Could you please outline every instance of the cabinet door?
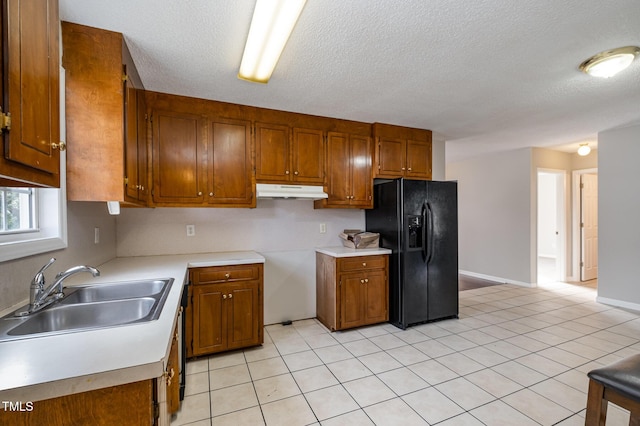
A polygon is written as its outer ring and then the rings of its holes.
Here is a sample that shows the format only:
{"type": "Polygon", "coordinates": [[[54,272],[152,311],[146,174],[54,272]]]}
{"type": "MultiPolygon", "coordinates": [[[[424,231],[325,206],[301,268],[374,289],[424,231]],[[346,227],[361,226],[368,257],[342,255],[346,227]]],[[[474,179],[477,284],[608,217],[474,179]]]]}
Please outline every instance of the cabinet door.
{"type": "Polygon", "coordinates": [[[327,204],[334,206],[349,206],[351,199],[351,152],[348,135],[343,133],[329,132],[327,138],[328,165],[327,168],[328,175],[327,179],[328,195],[327,204]]]}
{"type": "Polygon", "coordinates": [[[227,316],[224,312],[225,305],[228,289],[224,285],[214,284],[208,285],[193,285],[193,332],[192,341],[193,349],[192,353],[194,356],[221,351],[227,349],[227,316]]]}
{"type": "Polygon", "coordinates": [[[46,173],[59,174],[60,160],[59,151],[53,148],[52,144],[58,144],[60,140],[59,93],[59,33],[58,0],[9,0],[2,3],[6,7],[3,12],[6,38],[7,51],[4,52],[5,72],[4,100],[3,111],[11,113],[11,127],[4,137],[6,158],[46,173]]]}
{"type": "Polygon", "coordinates": [[[388,308],[388,292],[387,279],[385,270],[369,271],[365,278],[364,293],[364,322],[368,324],[383,322],[388,320],[387,310],[388,308]]]}
{"type": "Polygon", "coordinates": [[[227,297],[224,301],[225,305],[228,324],[228,349],[232,349],[260,344],[261,340],[259,335],[260,321],[259,285],[258,281],[252,281],[225,286],[227,293],[227,297]]]}
{"type": "Polygon", "coordinates": [[[373,179],[372,174],[372,152],[371,139],[368,137],[351,135],[350,139],[351,151],[350,155],[351,161],[351,205],[365,208],[369,208],[373,207],[372,192],[373,179]]]}
{"type": "Polygon", "coordinates": [[[432,163],[432,146],[431,142],[407,140],[406,147],[406,156],[407,160],[406,173],[407,177],[412,178],[431,179],[432,175],[431,165],[432,163]]]}
{"type": "Polygon", "coordinates": [[[340,285],[340,329],[349,328],[359,326],[364,324],[363,310],[364,308],[364,278],[363,274],[344,274],[339,277],[340,285]]]}
{"type": "Polygon", "coordinates": [[[166,379],[167,383],[167,406],[169,414],[176,413],[180,407],[180,373],[179,356],[178,351],[179,347],[178,342],[179,337],[177,327],[181,327],[183,324],[176,324],[172,341],[169,357],[168,357],[166,370],[168,375],[166,379]]]}
{"type": "Polygon", "coordinates": [[[302,183],[313,183],[322,184],[324,181],[324,139],[322,131],[309,129],[294,128],[293,132],[292,151],[293,155],[292,166],[293,180],[302,183]]]}
{"type": "Polygon", "coordinates": [[[252,181],[253,170],[251,156],[251,137],[250,122],[243,120],[217,119],[210,123],[210,154],[211,164],[209,168],[211,185],[208,194],[208,202],[212,204],[232,206],[255,206],[255,200],[252,181]]]}
{"type": "Polygon", "coordinates": [[[405,161],[406,141],[402,139],[388,138],[379,137],[377,142],[376,153],[377,168],[376,173],[376,177],[393,178],[403,177],[406,167],[405,161]]]}
{"type": "Polygon", "coordinates": [[[290,135],[289,126],[264,123],[256,123],[256,180],[262,182],[285,182],[289,180],[291,175],[290,167],[290,135]]]}
{"type": "Polygon", "coordinates": [[[124,82],[124,107],[125,115],[124,119],[125,133],[124,141],[125,143],[125,199],[133,201],[139,200],[140,182],[140,176],[138,167],[139,161],[138,136],[138,92],[136,88],[125,79],[124,82]]]}
{"type": "Polygon", "coordinates": [[[156,111],[152,114],[153,132],[153,173],[154,177],[153,198],[154,203],[185,204],[202,204],[204,199],[203,193],[206,189],[206,146],[202,137],[202,125],[200,117],[196,115],[174,112],[156,111]]]}

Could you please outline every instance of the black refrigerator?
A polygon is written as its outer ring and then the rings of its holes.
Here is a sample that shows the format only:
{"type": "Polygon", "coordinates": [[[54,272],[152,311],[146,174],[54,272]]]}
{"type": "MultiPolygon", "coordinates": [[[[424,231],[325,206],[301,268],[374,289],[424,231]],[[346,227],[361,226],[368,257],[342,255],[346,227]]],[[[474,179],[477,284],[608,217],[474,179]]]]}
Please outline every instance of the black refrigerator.
{"type": "Polygon", "coordinates": [[[366,230],[380,234],[380,246],[392,250],[389,265],[389,322],[402,329],[412,325],[458,316],[458,229],[457,206],[457,182],[422,181],[400,178],[388,181],[376,181],[374,188],[374,209],[366,211],[366,230]]]}

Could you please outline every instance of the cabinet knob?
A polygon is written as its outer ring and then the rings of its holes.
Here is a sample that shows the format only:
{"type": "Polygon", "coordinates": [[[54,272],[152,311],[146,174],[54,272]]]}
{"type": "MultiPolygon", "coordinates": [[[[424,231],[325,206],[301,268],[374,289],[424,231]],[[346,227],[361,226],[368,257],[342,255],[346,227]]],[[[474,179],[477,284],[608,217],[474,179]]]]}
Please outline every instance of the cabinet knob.
{"type": "Polygon", "coordinates": [[[299,173],[300,172],[296,171],[295,170],[294,175],[298,175],[299,173]]]}
{"type": "Polygon", "coordinates": [[[366,267],[366,262],[363,262],[362,265],[364,267],[366,267]]]}
{"type": "Polygon", "coordinates": [[[212,193],[211,191],[209,194],[210,197],[213,197],[214,195],[213,191],[212,193]]]}
{"type": "Polygon", "coordinates": [[[230,273],[226,273],[225,276],[226,279],[229,279],[230,277],[230,273]]]}
{"type": "Polygon", "coordinates": [[[405,169],[405,167],[403,167],[400,169],[404,171],[405,169]]]}
{"type": "Polygon", "coordinates": [[[140,185],[139,189],[140,191],[144,191],[144,189],[145,189],[143,185],[140,185]]]}
{"type": "Polygon", "coordinates": [[[55,150],[55,149],[59,149],[61,151],[65,151],[66,149],[66,143],[62,142],[58,143],[60,144],[53,142],[55,143],[51,143],[51,148],[55,150]]]}
{"type": "Polygon", "coordinates": [[[234,296],[231,294],[229,294],[228,297],[230,299],[234,296]]]}
{"type": "Polygon", "coordinates": [[[286,175],[289,175],[290,173],[287,169],[285,172],[286,175]]]}
{"type": "Polygon", "coordinates": [[[200,190],[197,195],[200,196],[202,196],[202,192],[200,190]]]}
{"type": "Polygon", "coordinates": [[[369,282],[368,279],[368,278],[364,280],[366,284],[367,283],[369,282]]]}
{"type": "Polygon", "coordinates": [[[225,293],[223,296],[223,299],[227,299],[227,295],[225,293]]]}
{"type": "Polygon", "coordinates": [[[410,167],[409,166],[408,171],[412,171],[412,168],[410,167]]]}

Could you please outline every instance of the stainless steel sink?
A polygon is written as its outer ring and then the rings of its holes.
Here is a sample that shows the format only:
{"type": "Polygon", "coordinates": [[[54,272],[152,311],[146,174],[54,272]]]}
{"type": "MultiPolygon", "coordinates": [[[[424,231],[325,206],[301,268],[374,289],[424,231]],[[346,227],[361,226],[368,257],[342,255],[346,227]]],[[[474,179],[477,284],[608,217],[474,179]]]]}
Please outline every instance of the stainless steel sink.
{"type": "Polygon", "coordinates": [[[6,333],[11,336],[18,336],[42,333],[86,329],[100,327],[107,327],[157,319],[160,313],[160,309],[153,309],[157,303],[156,299],[149,297],[137,298],[104,302],[86,303],[70,305],[60,305],[41,311],[6,333]]]}
{"type": "Polygon", "coordinates": [[[154,279],[114,283],[78,286],[65,289],[66,297],[56,304],[25,317],[17,317],[11,314],[0,319],[0,341],[12,340],[56,334],[84,331],[92,329],[121,326],[150,321],[158,320],[174,279],[154,279]]]}
{"type": "Polygon", "coordinates": [[[144,280],[122,283],[117,283],[97,285],[91,285],[71,287],[65,289],[66,296],[58,303],[65,304],[87,303],[145,297],[154,297],[162,292],[170,284],[168,280],[157,280],[144,280]]]}

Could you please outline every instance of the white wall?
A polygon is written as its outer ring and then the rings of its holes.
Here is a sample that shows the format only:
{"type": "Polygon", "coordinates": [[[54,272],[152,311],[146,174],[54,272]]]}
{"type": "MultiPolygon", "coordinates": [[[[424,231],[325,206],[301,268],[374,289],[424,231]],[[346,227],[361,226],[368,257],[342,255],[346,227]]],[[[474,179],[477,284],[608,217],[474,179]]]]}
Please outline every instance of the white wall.
{"type": "Polygon", "coordinates": [[[501,153],[447,164],[446,179],[458,181],[459,233],[459,263],[461,271],[497,281],[529,285],[534,282],[532,275],[535,271],[531,262],[531,225],[532,211],[531,188],[531,149],[520,149],[501,153]]]}
{"type": "Polygon", "coordinates": [[[117,220],[117,257],[166,254],[182,254],[220,251],[253,250],[265,256],[265,324],[277,323],[288,319],[292,320],[315,317],[315,247],[341,245],[337,234],[344,229],[365,229],[364,210],[338,209],[314,210],[312,200],[258,200],[256,209],[193,208],[123,209],[117,220]],[[186,237],[186,224],[195,224],[196,236],[186,237]],[[326,234],[320,234],[320,223],[326,224],[326,234]]]}
{"type": "Polygon", "coordinates": [[[605,303],[640,310],[640,286],[638,278],[638,263],[640,259],[640,227],[638,223],[640,208],[640,184],[638,184],[638,158],[640,158],[640,124],[600,132],[598,137],[599,155],[598,176],[599,198],[598,205],[599,251],[598,300],[605,303]]]}
{"type": "MultiPolygon", "coordinates": [[[[68,219],[68,248],[26,258],[0,263],[0,311],[28,299],[29,295],[29,284],[34,275],[52,256],[58,260],[49,268],[45,274],[47,282],[51,282],[56,273],[63,271],[72,266],[82,264],[97,266],[116,257],[116,246],[115,219],[107,214],[106,203],[69,202],[67,211],[68,219]],[[100,227],[100,244],[94,244],[94,227],[100,227]]],[[[87,274],[88,279],[92,278],[87,274]]]]}

